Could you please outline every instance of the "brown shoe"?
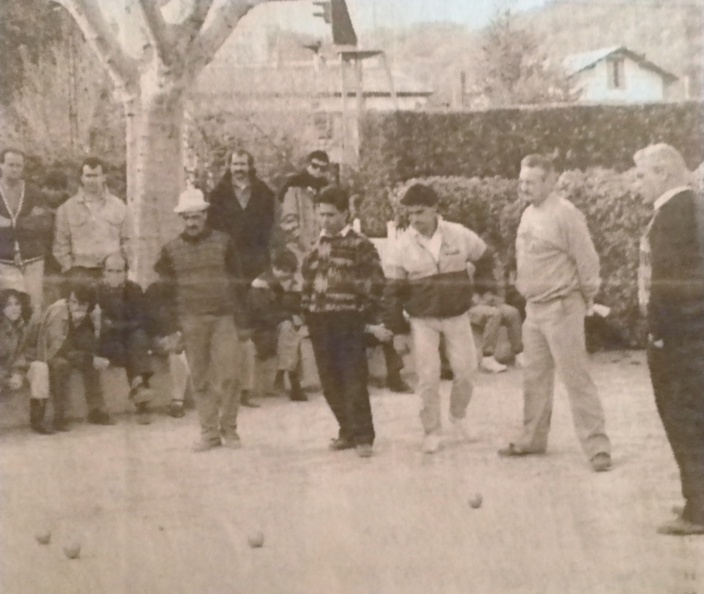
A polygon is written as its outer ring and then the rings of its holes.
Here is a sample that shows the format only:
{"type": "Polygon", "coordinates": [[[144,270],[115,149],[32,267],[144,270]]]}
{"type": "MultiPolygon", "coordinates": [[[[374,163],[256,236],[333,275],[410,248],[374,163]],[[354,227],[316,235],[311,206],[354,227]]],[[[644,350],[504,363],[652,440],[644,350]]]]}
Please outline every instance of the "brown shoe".
{"type": "Polygon", "coordinates": [[[543,450],[525,450],[517,446],[513,443],[509,443],[506,447],[498,450],[498,455],[502,457],[520,457],[532,455],[540,455],[546,452],[543,450]]]}
{"type": "Polygon", "coordinates": [[[612,460],[610,454],[604,452],[600,452],[593,456],[590,461],[592,468],[595,472],[602,472],[609,471],[612,467],[612,460]]]}
{"type": "Polygon", "coordinates": [[[339,437],[331,440],[329,447],[330,450],[337,451],[351,449],[355,448],[355,444],[350,440],[346,438],[339,437]]]}
{"type": "Polygon", "coordinates": [[[683,536],[694,535],[700,535],[704,534],[704,524],[697,524],[684,519],[680,517],[678,517],[661,525],[657,530],[658,534],[669,535],[683,536]]]}
{"type": "Polygon", "coordinates": [[[223,445],[221,439],[218,438],[213,440],[200,440],[194,443],[191,450],[195,453],[199,453],[207,451],[219,447],[223,445]]]}
{"type": "Polygon", "coordinates": [[[368,458],[373,455],[373,451],[372,444],[358,444],[356,447],[356,451],[357,455],[361,458],[368,458]]]}

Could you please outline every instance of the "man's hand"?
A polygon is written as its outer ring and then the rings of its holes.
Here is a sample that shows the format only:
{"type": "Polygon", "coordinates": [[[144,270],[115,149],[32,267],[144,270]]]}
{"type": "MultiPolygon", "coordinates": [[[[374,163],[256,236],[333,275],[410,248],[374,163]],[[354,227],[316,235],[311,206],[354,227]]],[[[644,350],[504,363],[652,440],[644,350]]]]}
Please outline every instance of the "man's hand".
{"type": "Polygon", "coordinates": [[[22,374],[17,372],[12,373],[7,381],[7,385],[10,390],[15,391],[19,390],[23,387],[24,383],[24,378],[22,374]]]}
{"type": "Polygon", "coordinates": [[[393,338],[393,333],[389,330],[382,324],[375,325],[367,325],[365,330],[376,338],[379,342],[390,342],[393,338]]]}
{"type": "Polygon", "coordinates": [[[99,370],[103,370],[108,368],[110,364],[110,360],[103,357],[97,356],[93,356],[93,365],[94,369],[99,370]]]}
{"type": "Polygon", "coordinates": [[[304,325],[304,323],[301,317],[295,314],[293,314],[291,322],[292,320],[293,327],[297,329],[304,325]]]}

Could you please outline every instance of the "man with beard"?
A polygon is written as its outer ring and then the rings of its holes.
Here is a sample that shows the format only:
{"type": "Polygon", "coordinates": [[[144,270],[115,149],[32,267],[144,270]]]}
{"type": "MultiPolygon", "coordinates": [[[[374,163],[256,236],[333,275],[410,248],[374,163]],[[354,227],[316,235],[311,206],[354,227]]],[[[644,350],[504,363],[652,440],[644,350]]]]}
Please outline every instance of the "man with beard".
{"type": "MultiPolygon", "coordinates": [[[[208,225],[211,229],[224,232],[229,235],[241,261],[242,278],[237,279],[238,291],[242,292],[241,298],[246,301],[246,294],[253,280],[269,269],[269,248],[274,224],[275,198],[273,193],[266,184],[257,177],[252,155],[244,150],[234,150],[230,156],[228,170],[210,195],[210,207],[208,211],[208,225]]],[[[243,359],[241,405],[255,407],[260,406],[251,400],[251,393],[254,387],[255,348],[251,340],[246,340],[244,348],[243,359]]]]}

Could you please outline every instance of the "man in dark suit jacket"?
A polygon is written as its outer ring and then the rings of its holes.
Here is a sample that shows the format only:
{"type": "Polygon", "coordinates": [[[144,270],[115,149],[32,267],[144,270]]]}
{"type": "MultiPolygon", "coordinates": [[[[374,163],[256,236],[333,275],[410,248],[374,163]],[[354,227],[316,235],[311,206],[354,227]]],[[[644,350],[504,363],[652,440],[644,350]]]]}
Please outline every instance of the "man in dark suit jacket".
{"type": "MultiPolygon", "coordinates": [[[[239,256],[242,266],[242,278],[238,280],[238,287],[243,292],[242,298],[246,301],[246,294],[254,279],[269,269],[269,251],[275,217],[275,196],[268,186],[256,176],[253,156],[245,150],[235,150],[230,156],[228,163],[228,170],[210,195],[210,207],[208,213],[208,224],[210,228],[227,233],[231,238],[239,256]]],[[[255,350],[251,341],[246,341],[243,359],[241,404],[245,406],[256,407],[259,406],[249,398],[254,387],[255,350]]]]}
{"type": "Polygon", "coordinates": [[[639,301],[649,323],[648,362],[657,408],[679,469],[685,506],[676,509],[677,517],[661,526],[657,532],[675,535],[704,534],[704,198],[691,189],[691,176],[681,155],[672,146],[657,143],[639,151],[634,155],[638,188],[645,202],[653,206],[654,214],[641,240],[639,280],[639,301]]]}

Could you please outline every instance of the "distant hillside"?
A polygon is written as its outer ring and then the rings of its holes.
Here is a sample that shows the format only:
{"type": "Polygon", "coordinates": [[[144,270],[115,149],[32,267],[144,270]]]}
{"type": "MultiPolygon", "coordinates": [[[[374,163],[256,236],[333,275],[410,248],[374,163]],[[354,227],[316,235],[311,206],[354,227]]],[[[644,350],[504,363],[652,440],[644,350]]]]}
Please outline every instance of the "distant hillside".
{"type": "MultiPolygon", "coordinates": [[[[540,9],[517,14],[517,22],[531,29],[542,41],[542,50],[553,60],[559,63],[568,54],[617,45],[625,45],[681,78],[690,77],[692,94],[703,96],[704,66],[704,0],[555,0],[540,9]]],[[[460,25],[444,24],[424,24],[399,32],[379,30],[367,34],[363,40],[364,45],[384,48],[399,68],[435,89],[434,104],[450,104],[457,95],[461,72],[465,72],[468,86],[472,85],[475,68],[481,57],[481,31],[474,31],[460,25]]],[[[683,95],[684,82],[680,80],[678,94],[683,95]]]]}

